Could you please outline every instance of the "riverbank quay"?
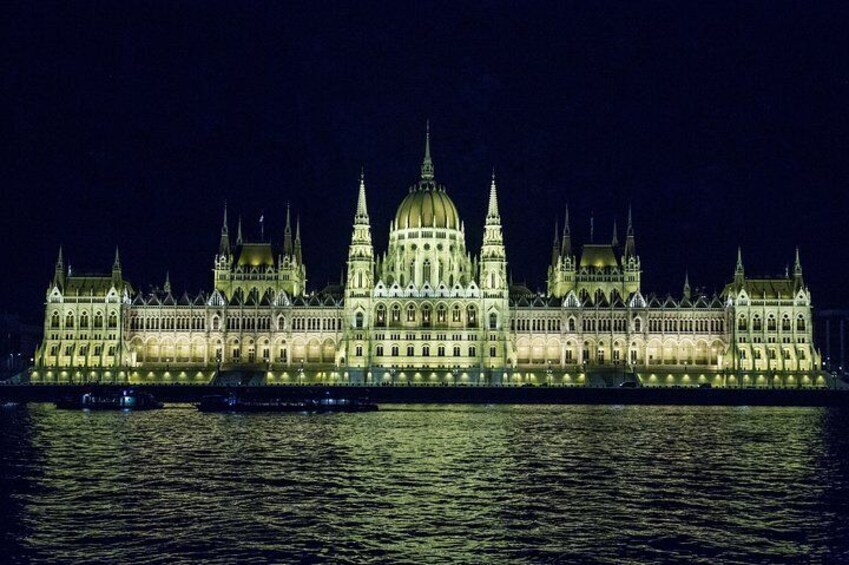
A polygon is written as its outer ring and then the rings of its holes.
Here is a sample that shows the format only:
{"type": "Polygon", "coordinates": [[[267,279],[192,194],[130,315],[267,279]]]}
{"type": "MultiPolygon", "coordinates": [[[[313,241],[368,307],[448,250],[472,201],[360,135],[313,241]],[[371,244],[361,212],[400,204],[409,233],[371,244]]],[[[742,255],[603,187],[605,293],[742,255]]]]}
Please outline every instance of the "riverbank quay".
{"type": "MultiPolygon", "coordinates": [[[[228,387],[204,385],[139,385],[131,387],[137,391],[151,394],[164,403],[194,403],[209,395],[236,393],[261,398],[295,399],[311,397],[367,398],[373,402],[395,404],[579,404],[687,405],[756,406],[849,406],[849,391],[828,389],[771,389],[745,388],[737,389],[666,387],[615,388],[526,386],[521,387],[447,386],[310,386],[289,385],[228,387]]],[[[120,385],[24,385],[0,385],[0,399],[4,402],[54,402],[66,396],[88,392],[102,394],[119,394],[129,387],[120,385]]]]}

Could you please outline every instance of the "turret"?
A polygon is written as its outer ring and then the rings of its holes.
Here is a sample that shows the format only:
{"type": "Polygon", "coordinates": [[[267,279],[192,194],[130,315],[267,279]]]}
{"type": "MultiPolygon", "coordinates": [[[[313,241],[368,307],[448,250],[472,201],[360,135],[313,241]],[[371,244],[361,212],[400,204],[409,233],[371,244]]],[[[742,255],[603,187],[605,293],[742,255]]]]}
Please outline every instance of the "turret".
{"type": "Polygon", "coordinates": [[[487,214],[485,224],[480,266],[480,287],[490,292],[502,292],[505,297],[507,294],[506,259],[501,222],[497,199],[497,188],[494,169],[493,169],[490,187],[487,214]]]}
{"type": "Polygon", "coordinates": [[[374,271],[374,256],[370,228],[370,222],[367,210],[366,197],[366,189],[363,172],[361,170],[351,243],[349,247],[348,264],[348,275],[346,279],[346,297],[359,297],[364,298],[368,296],[373,285],[374,271]]]}

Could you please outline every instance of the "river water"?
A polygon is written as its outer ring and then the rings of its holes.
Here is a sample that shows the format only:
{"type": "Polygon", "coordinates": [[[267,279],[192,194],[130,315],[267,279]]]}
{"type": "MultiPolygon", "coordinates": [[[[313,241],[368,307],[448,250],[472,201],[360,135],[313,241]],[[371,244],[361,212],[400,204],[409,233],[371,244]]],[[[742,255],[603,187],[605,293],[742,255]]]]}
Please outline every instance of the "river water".
{"type": "Polygon", "coordinates": [[[235,415],[201,414],[188,405],[141,413],[73,412],[38,404],[0,411],[0,550],[3,562],[63,562],[176,563],[194,561],[255,563],[634,563],[680,561],[708,563],[849,562],[849,413],[835,409],[807,408],[567,406],[383,406],[377,413],[313,415],[303,414],[235,415]]]}

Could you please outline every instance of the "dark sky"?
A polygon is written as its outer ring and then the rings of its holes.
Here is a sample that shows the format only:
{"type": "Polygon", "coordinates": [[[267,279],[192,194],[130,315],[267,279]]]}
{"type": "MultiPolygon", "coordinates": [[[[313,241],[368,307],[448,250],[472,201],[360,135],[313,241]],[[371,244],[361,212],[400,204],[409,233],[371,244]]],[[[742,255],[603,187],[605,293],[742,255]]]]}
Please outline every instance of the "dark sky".
{"type": "Polygon", "coordinates": [[[739,243],[750,274],[782,274],[798,243],[816,306],[845,305],[849,169],[849,3],[818,2],[652,3],[439,3],[336,4],[206,2],[25,2],[3,5],[0,53],[2,116],[2,219],[0,223],[0,309],[38,320],[59,243],[76,271],[109,270],[115,245],[120,245],[125,272],[138,288],[160,283],[168,269],[176,291],[209,289],[224,200],[244,218],[246,235],[257,235],[259,213],[264,210],[268,234],[281,240],[286,201],[301,214],[305,257],[312,288],[338,277],[347,252],[360,166],[365,166],[376,248],[385,249],[390,221],[408,186],[418,178],[426,119],[430,119],[437,177],[458,205],[471,249],[479,248],[491,167],[497,168],[508,258],[515,280],[543,289],[554,224],[568,200],[578,241],[588,239],[589,215],[594,212],[596,240],[609,237],[614,215],[622,229],[629,200],[632,204],[646,291],[679,293],[686,268],[693,285],[719,289],[731,276],[739,243]]]}

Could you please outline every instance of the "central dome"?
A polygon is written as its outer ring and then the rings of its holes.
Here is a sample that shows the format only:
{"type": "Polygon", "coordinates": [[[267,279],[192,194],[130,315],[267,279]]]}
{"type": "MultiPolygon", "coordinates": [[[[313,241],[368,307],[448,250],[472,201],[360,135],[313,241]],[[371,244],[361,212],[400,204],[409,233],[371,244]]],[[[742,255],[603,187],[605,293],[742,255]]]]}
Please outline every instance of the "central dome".
{"type": "Polygon", "coordinates": [[[426,136],[425,153],[421,169],[421,180],[411,190],[399,206],[395,219],[395,229],[418,228],[433,228],[460,229],[460,221],[456,207],[445,191],[444,187],[438,186],[434,180],[434,166],[431,158],[429,128],[428,124],[426,136]]]}
{"type": "Polygon", "coordinates": [[[459,216],[455,205],[448,195],[442,190],[436,189],[423,189],[419,188],[409,193],[400,204],[395,217],[395,224],[397,229],[414,228],[443,228],[460,229],[459,216]]]}

